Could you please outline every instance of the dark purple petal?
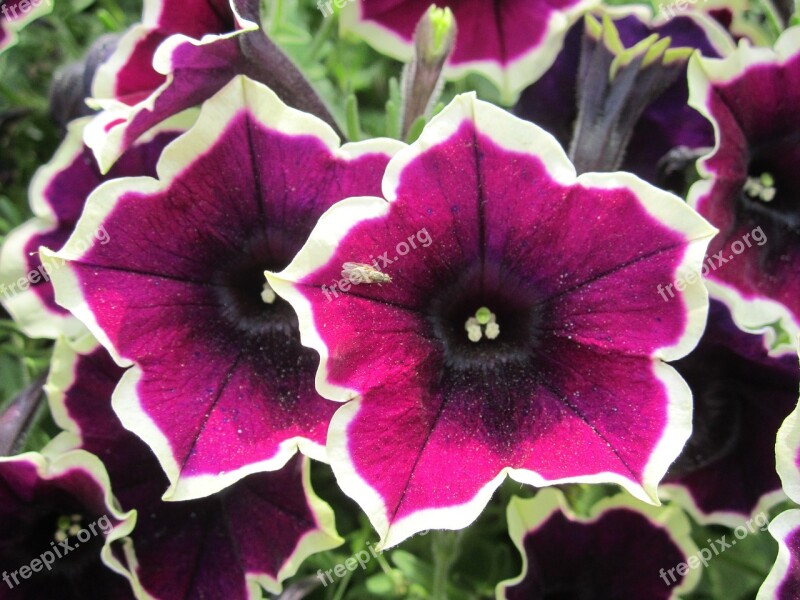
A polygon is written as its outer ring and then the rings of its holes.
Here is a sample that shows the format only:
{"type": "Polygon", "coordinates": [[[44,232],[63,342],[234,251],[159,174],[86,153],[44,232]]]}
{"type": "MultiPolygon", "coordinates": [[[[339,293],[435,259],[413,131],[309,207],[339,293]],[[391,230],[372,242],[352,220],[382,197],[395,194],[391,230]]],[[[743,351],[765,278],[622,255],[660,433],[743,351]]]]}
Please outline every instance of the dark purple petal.
{"type": "Polygon", "coordinates": [[[280,468],[298,449],[325,461],[324,443],[329,421],[337,406],[318,395],[313,383],[318,356],[300,344],[295,315],[288,304],[274,297],[265,300],[264,270],[285,267],[301,247],[321,213],[341,198],[377,192],[389,156],[400,144],[378,140],[342,146],[332,130],[316,118],[285,106],[268,88],[239,77],[207,103],[196,126],[165,150],[158,167],[159,181],[152,179],[123,180],[105,186],[90,198],[84,217],[61,256],[74,262],[53,274],[58,296],[90,328],[123,365],[137,365],[125,375],[116,396],[120,418],[155,450],[172,484],[169,495],[181,500],[212,494],[250,473],[280,468]],[[102,224],[113,242],[86,250],[71,245],[102,224]]]}
{"type": "Polygon", "coordinates": [[[333,467],[342,488],[361,504],[389,546],[424,528],[463,527],[475,517],[506,474],[533,485],[553,481],[615,481],[646,500],[689,434],[688,392],[683,381],[660,360],[682,357],[698,340],[707,301],[698,281],[682,299],[665,304],[656,289],[684,269],[696,269],[712,229],[678,199],[628,175],[586,175],[578,177],[555,141],[543,131],[469,95],[460,96],[431,122],[419,141],[390,161],[383,187],[388,199],[356,198],[341,202],[324,215],[302,252],[285,271],[267,279],[299,312],[303,341],[323,357],[317,384],[322,394],[341,400],[362,396],[338,411],[327,439],[333,467]],[[392,278],[390,283],[351,285],[341,277],[346,262],[372,263],[392,278]],[[494,311],[501,335],[469,342],[465,326],[481,305],[494,311]]]}
{"type": "Polygon", "coordinates": [[[142,441],[123,427],[111,407],[111,395],[124,372],[94,340],[87,338],[73,347],[62,341],[56,346],[51,384],[51,405],[57,421],[70,432],[61,436],[77,436],[79,447],[94,453],[104,460],[116,495],[123,507],[137,510],[139,520],[132,534],[133,548],[124,551],[133,582],[161,600],[214,597],[233,600],[257,597],[247,591],[262,585],[271,592],[278,593],[283,579],[293,574],[301,562],[310,554],[337,546],[341,541],[336,534],[332,512],[313,492],[310,486],[308,462],[297,456],[278,472],[250,475],[215,496],[187,502],[162,502],[161,495],[168,482],[155,457],[142,441]]]}
{"type": "Polygon", "coordinates": [[[793,28],[784,33],[776,45],[776,50],[743,46],[730,58],[719,60],[692,60],[689,71],[691,102],[716,126],[718,138],[714,152],[699,164],[705,179],[692,186],[689,202],[721,231],[709,247],[708,287],[711,293],[724,299],[731,307],[735,321],[742,327],[756,329],[780,320],[789,335],[784,345],[793,346],[800,330],[800,210],[796,201],[800,182],[800,113],[796,109],[800,99],[800,28],[793,28]]]}
{"type": "Polygon", "coordinates": [[[38,600],[51,597],[54,590],[59,590],[59,597],[80,600],[91,598],[127,599],[133,597],[127,581],[102,563],[110,557],[108,544],[128,534],[135,520],[132,515],[119,513],[111,497],[108,477],[100,461],[86,452],[77,450],[54,456],[31,453],[0,459],[0,572],[3,576],[0,595],[3,600],[38,600]],[[66,519],[67,528],[60,523],[66,519]]]}
{"type": "Polygon", "coordinates": [[[759,513],[784,498],[775,465],[775,436],[781,424],[797,403],[800,372],[796,354],[775,357],[769,356],[765,336],[745,333],[736,327],[726,306],[718,302],[712,302],[707,328],[698,346],[690,355],[673,364],[690,385],[694,399],[693,433],[681,455],[672,467],[666,480],[668,493],[683,501],[698,520],[736,526],[751,515],[759,513]]]}
{"type": "Polygon", "coordinates": [[[569,509],[561,492],[551,489],[540,491],[534,499],[513,498],[508,508],[509,533],[523,557],[523,572],[518,578],[498,584],[498,597],[510,600],[529,600],[535,598],[632,598],[654,600],[666,600],[684,595],[692,589],[701,577],[698,569],[691,569],[682,576],[677,568],[697,552],[686,517],[677,508],[656,508],[638,503],[625,496],[607,499],[593,506],[588,517],[577,516],[569,509]]]}

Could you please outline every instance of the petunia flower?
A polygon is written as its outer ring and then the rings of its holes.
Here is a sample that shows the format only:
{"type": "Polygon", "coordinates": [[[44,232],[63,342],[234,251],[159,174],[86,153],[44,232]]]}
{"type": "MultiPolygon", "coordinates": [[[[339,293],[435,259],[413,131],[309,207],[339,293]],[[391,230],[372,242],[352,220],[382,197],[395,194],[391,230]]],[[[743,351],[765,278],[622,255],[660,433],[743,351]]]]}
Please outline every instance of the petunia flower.
{"type": "Polygon", "coordinates": [[[690,535],[691,527],[685,515],[676,507],[658,508],[638,503],[625,494],[604,499],[593,506],[588,516],[579,516],[569,509],[562,493],[554,489],[540,491],[533,499],[512,498],[507,510],[510,537],[522,556],[522,573],[514,579],[499,583],[496,598],[507,600],[528,600],[532,598],[638,598],[652,600],[678,598],[691,591],[700,579],[699,562],[690,568],[690,558],[697,562],[697,548],[690,535]]]}
{"type": "MultiPolygon", "coordinates": [[[[598,3],[594,0],[559,0],[552,2],[543,2],[536,0],[503,0],[493,3],[477,0],[459,1],[447,0],[436,2],[437,6],[450,8],[454,14],[458,32],[455,46],[443,72],[448,79],[458,79],[470,72],[480,73],[497,85],[505,101],[511,104],[522,89],[537,79],[552,63],[560,49],[566,30],[590,8],[598,3]]],[[[399,60],[408,61],[413,54],[413,34],[418,23],[432,3],[427,0],[353,0],[344,6],[341,16],[342,28],[357,34],[379,51],[399,60]]],[[[320,0],[317,5],[327,18],[332,14],[331,0],[320,0]]]]}
{"type": "MultiPolygon", "coordinates": [[[[63,308],[56,304],[50,278],[52,273],[64,265],[60,260],[44,265],[38,252],[41,245],[60,250],[73,231],[89,194],[103,182],[123,176],[155,176],[155,165],[164,147],[191,124],[196,115],[190,111],[163,122],[128,151],[106,175],[101,174],[90,150],[82,143],[82,134],[89,119],[80,119],[70,124],[65,139],[50,162],[39,169],[33,179],[30,188],[30,204],[34,217],[9,234],[0,250],[0,302],[28,336],[55,338],[60,334],[73,335],[82,330],[82,325],[63,308]]],[[[84,236],[82,242],[83,246],[104,245],[110,241],[107,230],[100,228],[84,236]]]]}
{"type": "Polygon", "coordinates": [[[336,129],[335,120],[310,84],[284,53],[260,30],[261,4],[256,0],[194,0],[189,4],[176,0],[148,0],[145,6],[143,23],[131,29],[122,39],[115,53],[98,71],[93,87],[93,104],[104,109],[85,131],[86,142],[93,150],[104,172],[143,134],[166,118],[200,104],[215,94],[237,75],[244,75],[268,85],[289,105],[318,116],[336,129]]]}
{"type": "Polygon", "coordinates": [[[717,60],[694,57],[689,67],[690,103],[712,121],[718,139],[713,153],[698,163],[704,178],[692,187],[688,202],[721,231],[710,246],[707,284],[712,295],[724,299],[731,308],[737,325],[746,329],[755,329],[779,321],[790,336],[776,350],[793,343],[800,331],[800,213],[797,208],[796,195],[800,180],[796,166],[800,160],[800,112],[796,111],[800,100],[800,26],[784,32],[773,50],[749,47],[745,41],[729,58],[717,60]]]}
{"type": "MultiPolygon", "coordinates": [[[[624,107],[619,97],[615,101],[621,112],[618,130],[632,128],[631,136],[623,149],[623,159],[619,168],[636,174],[648,181],[665,188],[669,184],[667,173],[671,153],[679,152],[690,153],[712,147],[714,142],[713,129],[703,116],[689,106],[685,67],[681,66],[679,76],[671,76],[665,81],[666,89],[648,95],[654,81],[646,81],[632,87],[627,96],[641,95],[644,109],[639,117],[624,107]]],[[[585,50],[584,41],[586,27],[582,21],[572,26],[554,63],[537,81],[525,89],[514,109],[514,113],[543,127],[555,136],[566,150],[570,148],[575,130],[581,90],[593,84],[594,79],[581,81],[579,70],[585,50]]],[[[681,14],[669,20],[659,19],[654,21],[650,10],[642,7],[618,7],[605,10],[612,19],[622,47],[630,48],[655,34],[662,40],[669,38],[672,48],[695,48],[705,56],[719,57],[734,50],[732,42],[722,29],[710,19],[696,12],[681,14]]],[[[587,94],[597,93],[592,89],[586,89],[587,94]]]]}
{"type": "Polygon", "coordinates": [[[776,467],[785,493],[796,503],[800,504],[800,404],[798,404],[785,420],[778,431],[775,449],[776,467]]]}
{"type": "Polygon", "coordinates": [[[56,589],[59,597],[77,600],[89,598],[128,599],[133,597],[125,580],[117,574],[123,570],[111,553],[110,544],[128,534],[136,521],[135,514],[121,512],[111,495],[108,476],[102,464],[95,456],[80,450],[59,454],[46,451],[42,454],[32,452],[12,457],[0,457],[0,597],[4,600],[39,600],[52,597],[56,589]]]}
{"type": "Polygon", "coordinates": [[[707,327],[697,348],[686,357],[672,364],[692,388],[694,402],[693,433],[677,462],[673,464],[661,490],[667,495],[678,500],[700,523],[716,523],[735,527],[751,516],[759,514],[785,498],[775,465],[775,436],[783,421],[797,404],[800,375],[796,353],[779,357],[769,356],[766,336],[746,333],[736,327],[725,304],[715,301],[711,305],[707,327]]]}
{"type": "Polygon", "coordinates": [[[327,447],[339,485],[363,507],[387,547],[423,529],[460,529],[475,519],[505,476],[534,485],[571,481],[619,483],[640,499],[656,502],[655,487],[690,434],[691,404],[687,385],[664,361],[682,357],[697,343],[707,311],[706,294],[697,276],[677,301],[665,303],[656,291],[660,283],[697,268],[713,229],[677,198],[629,174],[588,174],[578,177],[558,143],[544,131],[470,95],[460,95],[428,125],[417,142],[391,160],[383,184],[384,197],[350,198],[328,210],[295,260],[280,274],[267,273],[268,284],[298,311],[302,342],[321,353],[318,388],[328,398],[349,402],[338,411],[331,424],[327,447]],[[357,277],[345,264],[363,265],[357,277]]]}
{"type": "Polygon", "coordinates": [[[53,417],[66,431],[51,444],[68,448],[81,448],[100,456],[106,465],[116,497],[126,509],[136,509],[139,520],[128,541],[117,550],[139,597],[178,600],[189,598],[262,599],[261,587],[272,593],[280,593],[282,580],[294,574],[301,562],[311,554],[338,546],[342,541],[336,533],[333,514],[329,506],[315,495],[310,484],[309,460],[295,457],[279,471],[248,476],[215,496],[184,502],[162,502],[160,496],[168,482],[156,458],[142,441],[123,427],[110,406],[113,390],[124,372],[90,335],[72,343],[57,341],[48,391],[53,417]]]}
{"type": "Polygon", "coordinates": [[[769,526],[769,531],[778,543],[778,554],[774,565],[756,596],[756,600],[794,600],[800,596],[800,509],[785,511],[773,519],[769,526]]]}
{"type": "Polygon", "coordinates": [[[36,19],[51,12],[53,7],[53,0],[4,0],[0,5],[0,54],[17,43],[17,32],[36,19]]]}
{"type": "Polygon", "coordinates": [[[204,105],[196,125],[164,150],[157,167],[158,178],[122,178],[100,187],[90,197],[74,233],[61,252],[44,254],[68,263],[52,275],[57,301],[79,318],[123,366],[134,366],[124,374],[113,400],[124,425],[139,435],[155,452],[171,484],[166,497],[175,500],[198,498],[214,493],[252,473],[280,469],[298,449],[315,459],[326,461],[325,435],[336,405],[320,397],[313,386],[317,355],[300,344],[294,311],[264,283],[263,270],[284,268],[304,243],[320,214],[337,201],[348,196],[376,193],[389,158],[403,144],[381,139],[341,146],[333,130],[317,118],[284,105],[270,89],[239,76],[204,105]],[[86,249],[78,243],[103,226],[111,242],[86,249]]]}

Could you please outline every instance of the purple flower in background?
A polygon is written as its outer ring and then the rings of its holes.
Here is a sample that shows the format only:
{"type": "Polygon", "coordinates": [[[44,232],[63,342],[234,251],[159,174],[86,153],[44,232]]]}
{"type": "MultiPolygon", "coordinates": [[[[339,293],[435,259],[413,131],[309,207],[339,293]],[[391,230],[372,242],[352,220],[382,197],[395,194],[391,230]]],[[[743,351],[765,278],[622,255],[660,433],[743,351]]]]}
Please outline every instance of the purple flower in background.
{"type": "Polygon", "coordinates": [[[711,305],[707,327],[698,347],[686,357],[672,364],[692,388],[694,403],[693,432],[679,458],[673,465],[661,489],[684,505],[702,523],[718,523],[734,527],[785,498],[775,466],[775,436],[782,422],[797,404],[800,375],[796,353],[779,357],[769,356],[766,336],[745,333],[737,328],[724,304],[714,301],[711,305]]]}
{"type": "Polygon", "coordinates": [[[335,202],[349,196],[377,193],[389,156],[403,144],[389,140],[374,140],[341,146],[335,132],[317,118],[285,106],[268,88],[240,76],[204,105],[197,123],[163,152],[157,168],[158,178],[120,179],[101,187],[92,195],[72,237],[54,259],[65,259],[68,265],[52,274],[58,302],[82,320],[122,366],[134,365],[122,379],[115,396],[115,408],[125,426],[139,435],[155,452],[171,483],[167,496],[176,500],[202,497],[223,489],[250,473],[280,469],[298,449],[317,460],[327,460],[324,446],[328,424],[337,405],[321,397],[313,385],[318,356],[300,344],[294,310],[265,284],[263,270],[285,268],[304,243],[320,215],[335,202]],[[112,242],[86,249],[78,243],[102,225],[112,242]]]}
{"type": "Polygon", "coordinates": [[[619,483],[639,498],[655,502],[655,487],[690,435],[691,401],[685,382],[664,361],[680,358],[694,347],[702,331],[707,305],[705,290],[697,279],[677,300],[665,304],[655,289],[686,269],[697,269],[713,229],[679,199],[628,174],[589,174],[578,177],[557,142],[544,131],[470,95],[459,96],[430,123],[417,142],[390,161],[383,184],[384,198],[352,198],[335,205],[323,217],[298,257],[280,274],[267,273],[269,284],[298,311],[302,341],[322,355],[317,388],[329,398],[350,401],[334,416],[328,439],[329,456],[340,486],[363,507],[386,545],[394,545],[418,531],[433,528],[462,528],[475,519],[506,475],[532,485],[571,481],[619,483]]]}
{"type": "MultiPolygon", "coordinates": [[[[35,217],[11,232],[5,240],[0,251],[0,301],[28,336],[55,338],[62,333],[70,335],[75,334],[80,326],[67,310],[56,304],[49,274],[63,266],[60,260],[43,265],[38,251],[41,246],[59,250],[72,233],[81,214],[88,195],[103,182],[123,176],[156,176],[155,167],[161,152],[165,146],[187,128],[192,120],[192,115],[186,114],[162,123],[130,149],[105,176],[101,174],[90,151],[82,142],[82,134],[88,119],[74,121],[68,128],[67,136],[50,163],[40,168],[31,183],[30,204],[35,217]]],[[[103,227],[86,235],[82,241],[85,246],[109,244],[108,232],[103,227]]]]}
{"type": "MultiPolygon", "coordinates": [[[[590,8],[597,3],[593,0],[559,0],[544,2],[537,0],[501,0],[493,3],[482,0],[445,1],[436,2],[437,6],[450,8],[453,12],[458,30],[455,47],[445,67],[445,76],[451,79],[462,78],[468,71],[481,73],[497,85],[506,101],[512,102],[521,89],[537,79],[552,62],[560,48],[566,30],[590,8]]],[[[359,0],[349,3],[343,8],[342,23],[344,28],[355,32],[380,51],[400,60],[408,61],[412,54],[414,29],[431,4],[428,0],[359,0]]],[[[318,4],[326,16],[330,16],[330,2],[323,0],[318,4]]]]}
{"type": "MultiPolygon", "coordinates": [[[[664,167],[660,168],[676,148],[688,152],[712,147],[714,142],[713,129],[704,117],[688,105],[688,88],[684,67],[682,73],[661,93],[651,100],[635,123],[620,169],[634,173],[652,183],[665,187],[668,183],[664,167]]],[[[578,96],[581,82],[579,77],[585,26],[582,21],[572,26],[552,67],[533,84],[525,89],[514,109],[515,114],[533,122],[551,132],[566,149],[570,148],[578,115],[578,96]]],[[[722,29],[706,17],[694,12],[681,15],[666,21],[654,23],[648,11],[641,7],[631,8],[618,8],[610,13],[623,47],[629,48],[654,34],[662,38],[670,38],[672,47],[696,48],[705,56],[717,57],[733,50],[733,44],[722,29]]],[[[621,119],[631,119],[630,114],[624,114],[621,119]]],[[[646,93],[642,88],[636,88],[637,92],[646,93]]]]}
{"type": "Polygon", "coordinates": [[[606,499],[594,505],[586,518],[576,515],[569,508],[561,492],[549,489],[540,491],[533,499],[512,498],[507,510],[510,536],[521,554],[523,563],[522,573],[517,578],[498,584],[497,597],[507,600],[529,600],[533,598],[553,598],[576,599],[596,598],[666,600],[681,597],[690,592],[700,579],[699,570],[690,569],[681,575],[677,568],[698,552],[690,534],[691,527],[684,514],[677,507],[657,508],[641,504],[623,495],[606,499]]]}
{"type": "Polygon", "coordinates": [[[52,442],[60,446],[82,448],[104,459],[114,492],[124,509],[136,509],[139,521],[130,536],[133,542],[115,547],[115,554],[126,567],[134,588],[161,600],[181,600],[189,598],[261,599],[261,587],[273,593],[280,593],[282,581],[293,574],[303,560],[311,554],[338,546],[342,540],[336,535],[332,510],[311,490],[308,459],[294,457],[280,471],[250,475],[212,497],[184,502],[162,502],[161,495],[168,482],[156,458],[145,444],[122,426],[111,407],[111,395],[124,371],[95,340],[88,336],[73,345],[59,341],[54,352],[54,368],[48,385],[52,411],[57,422],[68,431],[52,442]]]}
{"type": "Polygon", "coordinates": [[[75,600],[106,597],[110,600],[126,600],[132,598],[127,582],[106,565],[113,565],[114,570],[121,571],[122,567],[111,554],[110,543],[129,534],[136,520],[132,513],[121,514],[112,498],[107,474],[101,462],[94,456],[81,450],[71,451],[60,455],[45,449],[44,454],[32,453],[0,458],[0,581],[0,597],[4,600],[39,600],[52,597],[55,589],[60,597],[75,600]]]}
{"type": "Polygon", "coordinates": [[[800,26],[786,31],[776,43],[775,51],[765,48],[751,48],[745,43],[730,57],[718,60],[694,58],[689,67],[690,102],[712,122],[717,133],[717,142],[713,152],[698,163],[704,178],[692,187],[688,202],[721,231],[709,247],[709,256],[716,268],[709,271],[706,282],[712,295],[725,299],[739,327],[756,329],[779,321],[788,334],[780,345],[794,345],[800,329],[800,206],[796,200],[800,185],[800,110],[800,26]]]}

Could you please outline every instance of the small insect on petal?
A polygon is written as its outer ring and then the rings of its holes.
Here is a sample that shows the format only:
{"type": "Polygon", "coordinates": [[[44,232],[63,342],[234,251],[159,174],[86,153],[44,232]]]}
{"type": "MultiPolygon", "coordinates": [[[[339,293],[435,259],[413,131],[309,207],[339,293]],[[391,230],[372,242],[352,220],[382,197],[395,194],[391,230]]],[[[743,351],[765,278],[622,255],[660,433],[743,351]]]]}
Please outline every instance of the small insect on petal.
{"type": "Polygon", "coordinates": [[[390,276],[376,269],[372,266],[367,264],[350,262],[345,262],[342,266],[342,276],[348,279],[352,284],[357,285],[364,283],[376,283],[380,285],[382,283],[389,283],[392,281],[390,276]]]}

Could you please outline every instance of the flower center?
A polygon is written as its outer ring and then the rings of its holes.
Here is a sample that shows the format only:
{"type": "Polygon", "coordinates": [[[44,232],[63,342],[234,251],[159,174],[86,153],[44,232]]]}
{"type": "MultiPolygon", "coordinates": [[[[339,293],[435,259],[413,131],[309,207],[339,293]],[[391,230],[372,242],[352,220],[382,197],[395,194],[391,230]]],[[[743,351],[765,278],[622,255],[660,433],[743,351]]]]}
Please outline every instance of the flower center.
{"type": "Polygon", "coordinates": [[[481,307],[476,311],[475,315],[467,319],[465,325],[465,329],[469,340],[476,343],[485,337],[487,340],[494,340],[499,336],[500,330],[496,315],[486,307],[481,307]]]}
{"type": "Polygon", "coordinates": [[[56,528],[53,538],[56,542],[61,542],[70,538],[76,537],[83,527],[82,528],[83,516],[80,514],[73,514],[71,515],[62,515],[57,519],[56,528]]]}

